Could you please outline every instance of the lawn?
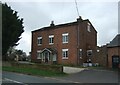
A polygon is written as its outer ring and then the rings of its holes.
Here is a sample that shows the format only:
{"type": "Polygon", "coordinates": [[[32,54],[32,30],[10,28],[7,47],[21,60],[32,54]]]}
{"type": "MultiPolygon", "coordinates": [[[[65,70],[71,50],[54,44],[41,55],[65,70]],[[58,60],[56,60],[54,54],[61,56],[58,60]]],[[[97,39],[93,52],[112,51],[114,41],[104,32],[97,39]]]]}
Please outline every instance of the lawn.
{"type": "Polygon", "coordinates": [[[50,76],[48,77],[53,76],[63,76],[68,75],[62,72],[56,72],[45,70],[36,69],[30,68],[25,68],[13,67],[7,66],[3,66],[2,69],[4,71],[8,71],[13,72],[22,73],[30,75],[44,76],[50,76]]]}

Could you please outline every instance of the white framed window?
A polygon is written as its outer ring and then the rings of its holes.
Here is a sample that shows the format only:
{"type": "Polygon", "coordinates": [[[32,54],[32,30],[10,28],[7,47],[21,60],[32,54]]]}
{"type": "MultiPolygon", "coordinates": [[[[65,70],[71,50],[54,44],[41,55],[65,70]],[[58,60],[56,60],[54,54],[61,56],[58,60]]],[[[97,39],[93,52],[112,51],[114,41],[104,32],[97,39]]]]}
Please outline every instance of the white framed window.
{"type": "Polygon", "coordinates": [[[62,35],[62,42],[64,43],[68,43],[68,37],[69,33],[65,33],[63,34],[62,35]]]}
{"type": "Polygon", "coordinates": [[[52,44],[54,44],[54,35],[50,35],[49,38],[49,42],[50,46],[52,44]]]}
{"type": "Polygon", "coordinates": [[[87,23],[87,31],[90,32],[91,32],[91,24],[89,23],[87,23]]]}
{"type": "Polygon", "coordinates": [[[42,58],[42,54],[40,49],[38,52],[37,50],[37,59],[41,59],[42,58]]]}
{"type": "Polygon", "coordinates": [[[38,37],[37,40],[38,45],[42,45],[42,37],[38,37]]]}
{"type": "Polygon", "coordinates": [[[62,59],[68,59],[68,49],[62,49],[62,59]]]}
{"type": "Polygon", "coordinates": [[[90,56],[92,56],[92,50],[87,50],[87,54],[88,58],[90,56]]]}

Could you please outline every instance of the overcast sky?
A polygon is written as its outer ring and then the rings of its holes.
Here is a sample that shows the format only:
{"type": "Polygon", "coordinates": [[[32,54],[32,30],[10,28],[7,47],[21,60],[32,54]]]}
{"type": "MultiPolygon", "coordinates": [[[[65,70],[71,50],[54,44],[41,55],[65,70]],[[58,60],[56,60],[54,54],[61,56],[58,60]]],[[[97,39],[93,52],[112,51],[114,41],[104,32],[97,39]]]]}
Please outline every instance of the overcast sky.
{"type": "MultiPolygon", "coordinates": [[[[22,35],[22,39],[18,42],[20,43],[17,47],[17,49],[20,49],[28,53],[31,51],[31,31],[47,26],[49,26],[51,21],[54,20],[54,21],[56,25],[58,24],[67,23],[75,21],[78,17],[78,15],[76,9],[75,0],[62,0],[55,2],[57,1],[53,0],[51,2],[47,0],[42,1],[42,0],[38,2],[39,1],[32,1],[32,0],[28,2],[29,1],[17,1],[13,0],[10,2],[8,2],[10,0],[3,0],[3,2],[7,2],[8,5],[11,6],[12,9],[18,12],[20,18],[24,18],[24,27],[25,31],[22,35]]],[[[99,0],[95,1],[85,0],[84,2],[81,0],[76,0],[77,2],[79,13],[80,17],[81,15],[83,19],[89,19],[97,31],[98,32],[97,37],[97,45],[100,46],[110,42],[117,34],[118,32],[118,1],[116,0],[111,0],[108,2],[104,0],[99,0]]]]}

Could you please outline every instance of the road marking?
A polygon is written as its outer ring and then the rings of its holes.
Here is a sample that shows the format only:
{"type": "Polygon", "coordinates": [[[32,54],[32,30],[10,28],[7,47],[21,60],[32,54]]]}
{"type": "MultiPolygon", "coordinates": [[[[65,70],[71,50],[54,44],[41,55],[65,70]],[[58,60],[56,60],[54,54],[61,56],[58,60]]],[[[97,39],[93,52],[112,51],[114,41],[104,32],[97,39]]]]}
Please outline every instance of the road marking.
{"type": "Polygon", "coordinates": [[[14,80],[6,78],[3,79],[9,81],[16,83],[23,84],[23,85],[27,85],[29,84],[25,84],[21,82],[14,80]]]}
{"type": "Polygon", "coordinates": [[[62,79],[49,77],[44,77],[44,78],[56,80],[61,81],[65,81],[73,83],[80,83],[82,82],[77,82],[69,80],[62,79]]]}

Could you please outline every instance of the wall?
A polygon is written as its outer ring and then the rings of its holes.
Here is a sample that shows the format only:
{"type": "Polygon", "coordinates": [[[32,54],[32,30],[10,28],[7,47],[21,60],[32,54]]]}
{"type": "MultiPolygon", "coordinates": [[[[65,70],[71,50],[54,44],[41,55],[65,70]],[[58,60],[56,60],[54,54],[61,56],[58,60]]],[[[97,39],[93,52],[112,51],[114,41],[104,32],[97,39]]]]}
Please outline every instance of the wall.
{"type": "Polygon", "coordinates": [[[94,57],[91,59],[95,62],[92,63],[99,63],[100,67],[101,66],[107,67],[108,63],[107,49],[107,48],[106,44],[105,46],[99,47],[96,48],[96,51],[94,51],[94,57]],[[99,51],[100,52],[97,51],[98,49],[99,51]]]}
{"type": "Polygon", "coordinates": [[[111,68],[112,68],[112,56],[115,55],[119,55],[120,57],[120,47],[112,47],[108,48],[108,67],[111,68]]]}
{"type": "MultiPolygon", "coordinates": [[[[82,56],[83,56],[81,60],[80,58],[80,64],[81,64],[87,61],[87,59],[89,59],[87,55],[87,50],[92,50],[94,53],[96,51],[97,43],[97,32],[91,23],[88,21],[90,20],[88,20],[84,21],[84,22],[80,24],[80,28],[79,33],[80,31],[79,38],[80,36],[79,43],[79,47],[78,45],[79,49],[82,49],[82,56]],[[88,32],[87,27],[87,26],[89,22],[91,24],[90,27],[90,32],[88,32]]],[[[95,57],[93,54],[92,57],[95,57]]],[[[92,60],[93,62],[95,61],[93,60],[92,60]]]]}
{"type": "Polygon", "coordinates": [[[58,65],[60,66],[56,65],[48,65],[34,64],[27,64],[15,63],[10,64],[15,67],[26,68],[26,67],[29,68],[38,69],[42,70],[46,70],[58,72],[63,72],[63,66],[58,65]]]}
{"type": "Polygon", "coordinates": [[[35,60],[36,58],[36,54],[37,50],[43,50],[45,48],[55,48],[57,51],[57,60],[58,62],[56,63],[61,64],[69,64],[67,63],[72,64],[77,64],[76,59],[77,61],[76,57],[77,55],[76,51],[77,53],[76,45],[77,47],[76,43],[77,39],[76,38],[77,34],[76,33],[76,26],[72,25],[74,26],[67,26],[60,28],[47,30],[34,32],[33,32],[32,36],[33,36],[32,40],[33,39],[32,43],[34,43],[32,46],[32,60],[35,60]],[[62,41],[62,34],[65,33],[69,33],[69,39],[68,44],[63,44],[62,41]],[[62,49],[69,49],[69,53],[68,57],[69,55],[68,59],[62,59],[62,49]],[[37,43],[37,36],[42,36],[43,42],[41,46],[38,46],[37,43]],[[49,35],[54,35],[54,43],[53,45],[49,45],[49,40],[48,42],[49,38],[49,35]]]}

